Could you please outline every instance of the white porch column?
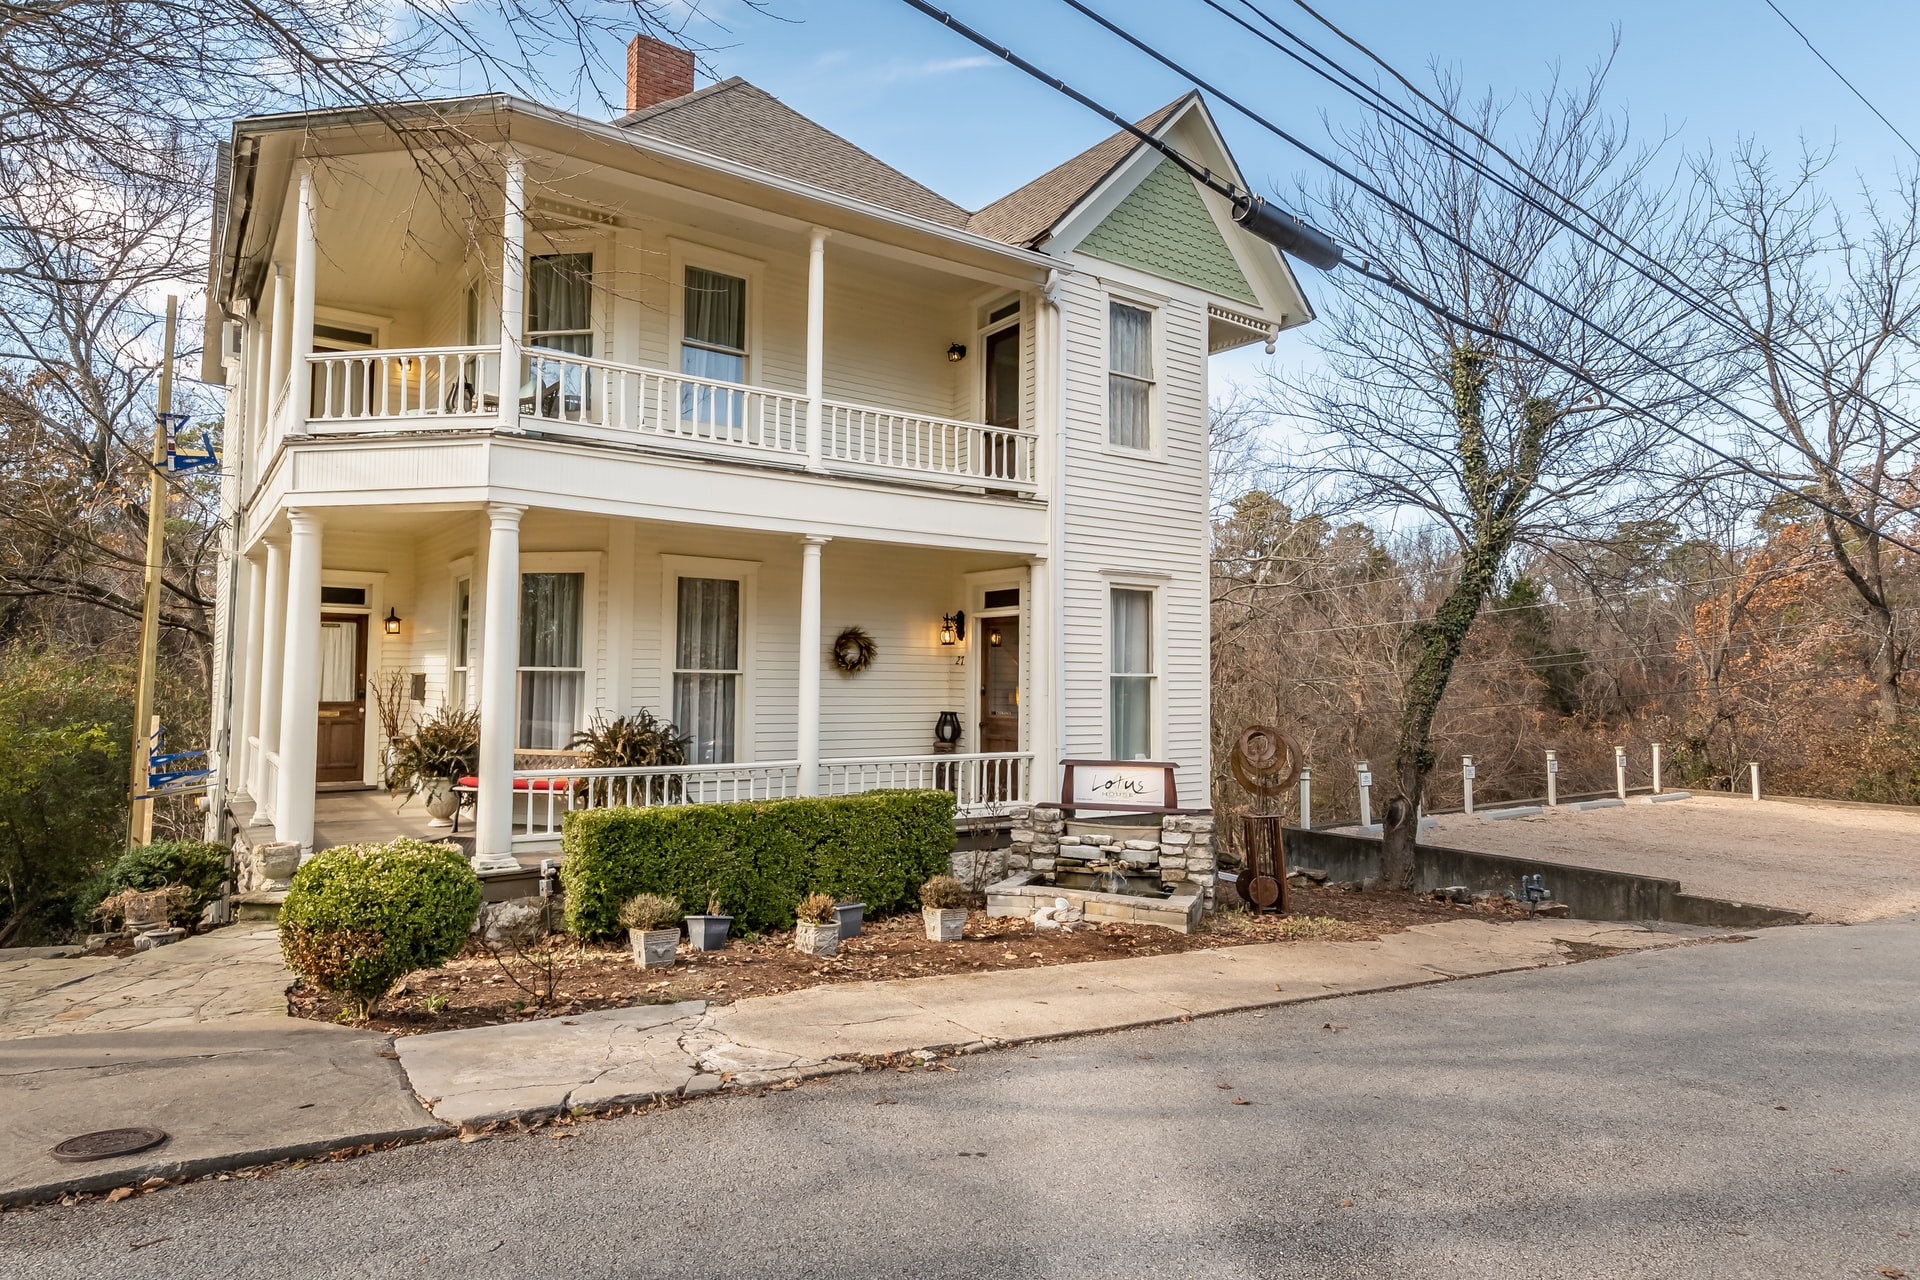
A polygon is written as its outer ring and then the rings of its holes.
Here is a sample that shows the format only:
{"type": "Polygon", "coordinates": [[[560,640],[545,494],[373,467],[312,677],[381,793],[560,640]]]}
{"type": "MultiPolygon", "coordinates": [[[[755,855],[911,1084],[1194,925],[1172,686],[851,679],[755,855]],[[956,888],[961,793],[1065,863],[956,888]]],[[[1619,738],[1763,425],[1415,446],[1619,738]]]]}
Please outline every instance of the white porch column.
{"type": "Polygon", "coordinates": [[[266,539],[266,555],[258,721],[259,752],[251,760],[252,775],[250,791],[256,800],[256,809],[251,825],[265,825],[271,821],[270,808],[278,802],[277,791],[269,787],[266,756],[279,751],[286,629],[287,589],[286,543],[277,536],[266,539]]]}
{"type": "Polygon", "coordinates": [[[300,170],[296,229],[296,252],[292,298],[291,345],[288,360],[291,377],[288,392],[288,434],[306,434],[310,400],[310,366],[308,360],[313,348],[317,248],[315,232],[313,178],[310,166],[300,170]]]}
{"type": "Polygon", "coordinates": [[[254,798],[255,752],[250,740],[258,734],[266,602],[266,572],[263,562],[249,558],[247,564],[245,605],[246,609],[237,686],[237,704],[233,711],[228,768],[228,791],[232,798],[254,798]]]}
{"type": "Polygon", "coordinates": [[[512,856],[513,780],[517,685],[520,520],[526,508],[510,504],[490,504],[479,706],[481,729],[474,863],[476,870],[511,869],[517,865],[512,856]]]}
{"type": "Polygon", "coordinates": [[[810,230],[807,304],[806,389],[807,400],[806,423],[809,469],[818,471],[824,468],[823,408],[824,380],[824,245],[828,232],[819,226],[810,230]]]}
{"type": "Polygon", "coordinates": [[[828,538],[808,535],[803,541],[797,684],[798,766],[798,791],[803,797],[818,794],[819,778],[821,631],[821,550],[828,538]]]}
{"type": "MultiPolygon", "coordinates": [[[[500,381],[498,397],[501,430],[514,431],[520,430],[521,353],[524,317],[525,243],[525,172],[522,158],[514,154],[507,160],[503,189],[503,250],[500,296],[500,381]]],[[[517,601],[517,582],[513,593],[517,601]]]]}
{"type": "MultiPolygon", "coordinates": [[[[268,357],[267,384],[264,392],[262,409],[263,439],[273,442],[281,425],[273,416],[279,397],[286,386],[292,341],[293,289],[284,267],[276,261],[273,271],[271,306],[271,325],[267,339],[268,357]]],[[[263,457],[272,450],[270,444],[262,450],[263,457]]]]}
{"type": "Polygon", "coordinates": [[[315,512],[290,509],[288,516],[291,531],[287,556],[285,650],[280,719],[279,775],[274,822],[277,840],[299,844],[304,855],[313,849],[318,720],[322,557],[321,519],[315,512]]]}
{"type": "Polygon", "coordinates": [[[1023,718],[1029,730],[1027,748],[1033,755],[1032,769],[1020,800],[1033,801],[1047,798],[1061,755],[1054,739],[1056,686],[1053,665],[1055,623],[1052,614],[1052,590],[1049,580],[1049,561],[1037,556],[1029,561],[1026,595],[1029,636],[1025,643],[1029,673],[1023,718]]]}

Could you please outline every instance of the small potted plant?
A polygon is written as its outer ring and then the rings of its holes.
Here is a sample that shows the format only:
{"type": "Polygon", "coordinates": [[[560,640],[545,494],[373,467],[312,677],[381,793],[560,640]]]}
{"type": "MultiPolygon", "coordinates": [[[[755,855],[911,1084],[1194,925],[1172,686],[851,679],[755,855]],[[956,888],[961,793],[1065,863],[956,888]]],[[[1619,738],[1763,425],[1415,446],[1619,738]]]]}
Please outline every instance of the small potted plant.
{"type": "Polygon", "coordinates": [[[841,935],[836,907],[832,896],[813,892],[796,905],[795,950],[825,959],[836,956],[841,935]]]}
{"type": "Polygon", "coordinates": [[[636,963],[643,969],[669,967],[675,965],[680,934],[678,926],[683,914],[680,904],[671,898],[656,894],[640,894],[623,903],[619,919],[628,929],[631,948],[636,963]]]}
{"type": "Polygon", "coordinates": [[[725,947],[733,917],[723,913],[718,895],[710,890],[706,914],[692,914],[685,917],[689,940],[696,949],[702,951],[717,951],[725,947]]]}
{"type": "Polygon", "coordinates": [[[967,887],[955,877],[940,874],[922,884],[919,893],[927,939],[934,941],[952,942],[961,940],[968,914],[965,904],[970,896],[967,887]]]}
{"type": "Polygon", "coordinates": [[[845,902],[837,905],[835,909],[838,920],[839,937],[843,940],[861,936],[863,929],[863,921],[866,904],[862,902],[845,902]]]}

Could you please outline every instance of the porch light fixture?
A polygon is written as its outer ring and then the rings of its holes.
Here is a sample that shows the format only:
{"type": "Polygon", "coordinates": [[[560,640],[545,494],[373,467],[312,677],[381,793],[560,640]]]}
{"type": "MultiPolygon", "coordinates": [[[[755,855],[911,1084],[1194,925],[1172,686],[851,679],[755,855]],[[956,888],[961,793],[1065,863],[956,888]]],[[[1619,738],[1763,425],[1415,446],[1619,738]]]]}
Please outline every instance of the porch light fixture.
{"type": "Polygon", "coordinates": [[[390,606],[389,612],[383,621],[383,627],[385,634],[392,635],[400,634],[402,620],[398,617],[394,608],[390,606]]]}
{"type": "Polygon", "coordinates": [[[988,640],[990,647],[1000,647],[1002,644],[1002,634],[1000,630],[994,629],[989,632],[988,640]]]}
{"type": "Polygon", "coordinates": [[[967,352],[967,347],[963,344],[956,342],[951,344],[947,350],[947,358],[949,362],[958,363],[965,359],[967,352]]]}
{"type": "Polygon", "coordinates": [[[965,639],[966,629],[966,617],[963,611],[956,611],[951,614],[943,615],[939,636],[940,645],[950,647],[958,644],[965,639]]]}

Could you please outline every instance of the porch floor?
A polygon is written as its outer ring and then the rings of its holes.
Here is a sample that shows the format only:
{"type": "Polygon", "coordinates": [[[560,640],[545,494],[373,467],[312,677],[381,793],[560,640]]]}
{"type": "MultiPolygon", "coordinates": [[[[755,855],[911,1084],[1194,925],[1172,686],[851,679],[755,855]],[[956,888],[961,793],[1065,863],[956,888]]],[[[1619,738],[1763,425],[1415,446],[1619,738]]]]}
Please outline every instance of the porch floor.
{"type": "MultiPolygon", "coordinates": [[[[461,829],[457,835],[446,827],[431,827],[423,803],[416,799],[401,809],[393,797],[376,789],[318,792],[315,797],[315,850],[350,844],[386,841],[405,836],[432,842],[452,842],[470,856],[473,849],[471,810],[461,813],[461,829]]],[[[228,807],[234,819],[236,836],[251,848],[277,839],[272,824],[249,826],[256,808],[251,800],[231,800],[228,807]]],[[[522,867],[537,872],[542,859],[557,856],[552,851],[515,854],[522,867]]]]}

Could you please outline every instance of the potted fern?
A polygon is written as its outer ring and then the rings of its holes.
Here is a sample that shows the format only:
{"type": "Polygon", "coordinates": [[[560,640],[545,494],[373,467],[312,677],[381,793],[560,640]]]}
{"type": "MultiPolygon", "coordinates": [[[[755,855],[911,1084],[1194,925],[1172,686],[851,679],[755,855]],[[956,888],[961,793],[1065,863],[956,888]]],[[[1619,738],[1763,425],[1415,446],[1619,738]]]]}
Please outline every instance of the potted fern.
{"type": "MultiPolygon", "coordinates": [[[[584,767],[633,769],[673,767],[687,763],[686,749],[691,739],[670,722],[661,720],[644,708],[632,715],[609,719],[597,712],[587,728],[576,733],[570,741],[569,749],[579,753],[584,767]]],[[[683,793],[683,778],[669,774],[663,791],[651,797],[656,801],[677,802],[683,793]]]]}
{"type": "Polygon", "coordinates": [[[962,882],[950,875],[938,875],[926,881],[919,890],[926,935],[930,941],[952,942],[961,940],[968,915],[966,907],[970,892],[962,882]]]}
{"type": "Polygon", "coordinates": [[[698,951],[717,951],[725,947],[733,916],[723,913],[718,895],[710,890],[706,914],[690,914],[685,917],[689,941],[698,951]]]}
{"type": "Polygon", "coordinates": [[[658,894],[640,894],[623,903],[620,913],[620,922],[628,928],[630,944],[636,964],[645,969],[674,966],[677,958],[677,947],[680,937],[679,925],[683,912],[677,900],[658,894]]]}
{"type": "Polygon", "coordinates": [[[389,790],[401,795],[401,808],[415,793],[426,796],[427,810],[437,825],[447,824],[457,810],[458,798],[452,789],[458,779],[476,773],[480,734],[479,712],[442,706],[435,714],[419,724],[413,733],[396,744],[388,777],[389,790]]]}
{"type": "Polygon", "coordinates": [[[811,893],[796,906],[795,950],[825,959],[836,956],[840,939],[840,927],[835,901],[829,894],[811,893]]]}

